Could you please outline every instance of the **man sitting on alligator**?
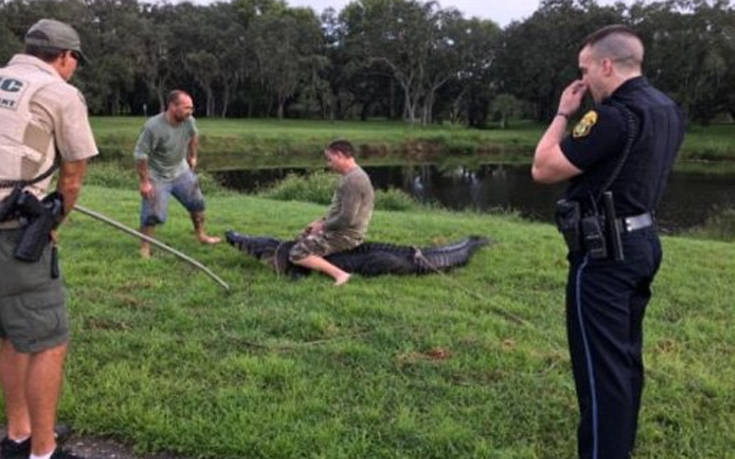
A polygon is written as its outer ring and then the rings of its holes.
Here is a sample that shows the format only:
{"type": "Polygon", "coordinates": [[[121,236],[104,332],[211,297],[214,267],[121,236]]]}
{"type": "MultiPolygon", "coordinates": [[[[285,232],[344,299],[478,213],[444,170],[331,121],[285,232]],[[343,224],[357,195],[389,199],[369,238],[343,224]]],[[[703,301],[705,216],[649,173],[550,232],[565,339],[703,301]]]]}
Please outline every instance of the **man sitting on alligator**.
{"type": "Polygon", "coordinates": [[[372,214],[374,202],[374,191],[368,175],[357,163],[354,156],[354,149],[350,142],[343,140],[337,140],[328,145],[324,153],[328,164],[331,169],[341,175],[339,183],[333,195],[331,205],[325,216],[310,223],[290,248],[288,261],[302,267],[322,272],[334,278],[336,287],[345,283],[350,279],[350,273],[331,263],[325,257],[336,252],[347,251],[363,243],[365,233],[372,214]]]}
{"type": "MultiPolygon", "coordinates": [[[[344,272],[370,276],[385,274],[423,274],[449,270],[454,267],[465,265],[477,249],[489,243],[489,239],[476,236],[471,236],[455,243],[442,246],[421,248],[374,242],[366,242],[350,250],[338,252],[325,256],[325,260],[344,272]]],[[[270,266],[279,273],[295,278],[308,274],[310,270],[289,262],[289,254],[298,241],[285,241],[270,237],[249,236],[232,231],[226,231],[226,240],[235,247],[270,266]]]]}
{"type": "Polygon", "coordinates": [[[297,278],[314,269],[330,275],[335,281],[335,285],[341,285],[348,281],[352,273],[368,276],[383,274],[421,274],[445,270],[466,264],[477,249],[488,243],[488,239],[472,236],[456,243],[438,247],[421,248],[373,242],[363,243],[365,232],[372,214],[374,197],[373,188],[367,175],[356,163],[353,146],[348,142],[342,140],[331,143],[325,150],[325,156],[330,167],[343,176],[332,198],[331,207],[325,216],[309,224],[297,240],[285,241],[269,237],[250,236],[231,231],[226,231],[226,240],[240,250],[273,267],[278,273],[297,278]]]}

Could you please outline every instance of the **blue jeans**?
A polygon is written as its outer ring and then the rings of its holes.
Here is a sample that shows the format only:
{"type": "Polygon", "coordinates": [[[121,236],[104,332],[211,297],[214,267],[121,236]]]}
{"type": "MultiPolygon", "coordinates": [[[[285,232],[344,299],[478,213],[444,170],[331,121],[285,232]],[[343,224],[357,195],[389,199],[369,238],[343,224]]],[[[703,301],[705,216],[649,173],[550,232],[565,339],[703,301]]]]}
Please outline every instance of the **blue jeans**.
{"type": "Polygon", "coordinates": [[[172,195],[191,213],[200,212],[204,211],[205,205],[202,193],[198,183],[197,176],[190,169],[171,181],[165,181],[151,180],[154,190],[154,196],[149,199],[143,198],[141,204],[141,212],[140,219],[141,227],[163,224],[166,220],[169,197],[172,195]]]}

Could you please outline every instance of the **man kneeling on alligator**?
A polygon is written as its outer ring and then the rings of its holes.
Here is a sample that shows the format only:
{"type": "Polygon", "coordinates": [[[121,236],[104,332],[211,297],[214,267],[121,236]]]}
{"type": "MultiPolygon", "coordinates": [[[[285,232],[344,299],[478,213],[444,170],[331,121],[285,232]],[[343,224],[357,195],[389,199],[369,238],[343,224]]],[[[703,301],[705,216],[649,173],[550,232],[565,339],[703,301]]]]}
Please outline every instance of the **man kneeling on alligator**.
{"type": "Polygon", "coordinates": [[[374,202],[374,191],[368,175],[357,163],[354,157],[354,149],[350,142],[343,140],[338,140],[329,144],[324,153],[329,167],[342,176],[333,196],[330,208],[325,216],[312,222],[307,226],[289,252],[289,261],[300,266],[325,273],[333,278],[336,286],[346,283],[350,278],[350,273],[346,272],[323,258],[336,252],[349,250],[361,244],[371,218],[374,202]]]}

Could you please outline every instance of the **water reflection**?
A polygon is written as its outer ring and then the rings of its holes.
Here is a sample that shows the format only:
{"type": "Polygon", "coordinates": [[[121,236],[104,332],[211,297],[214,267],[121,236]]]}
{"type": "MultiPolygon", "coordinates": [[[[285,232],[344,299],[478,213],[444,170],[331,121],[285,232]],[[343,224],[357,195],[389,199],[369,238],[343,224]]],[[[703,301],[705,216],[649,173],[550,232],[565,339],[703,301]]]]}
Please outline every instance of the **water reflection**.
{"type": "Polygon", "coordinates": [[[443,168],[433,165],[415,165],[411,166],[381,167],[365,167],[376,187],[383,188],[390,186],[398,187],[408,192],[422,202],[435,202],[445,207],[456,210],[466,210],[487,211],[500,209],[517,211],[524,217],[537,220],[551,220],[553,205],[563,190],[564,185],[546,186],[538,185],[531,180],[528,166],[506,165],[484,165],[474,168],[459,166],[443,168]]]}
{"type": "MultiPolygon", "coordinates": [[[[488,164],[470,168],[462,166],[441,167],[433,164],[416,164],[416,165],[364,167],[377,189],[400,188],[423,202],[435,202],[447,208],[457,210],[470,209],[483,212],[499,209],[518,211],[525,218],[551,222],[554,203],[562,193],[565,185],[540,186],[531,180],[529,166],[488,164]]],[[[670,178],[667,191],[658,209],[657,217],[661,227],[669,232],[677,231],[701,224],[709,217],[727,208],[735,208],[735,178],[731,175],[714,175],[674,172],[670,178]]],[[[284,178],[290,173],[305,174],[312,170],[302,168],[277,168],[215,172],[217,179],[227,187],[245,192],[252,192],[284,178]]]]}

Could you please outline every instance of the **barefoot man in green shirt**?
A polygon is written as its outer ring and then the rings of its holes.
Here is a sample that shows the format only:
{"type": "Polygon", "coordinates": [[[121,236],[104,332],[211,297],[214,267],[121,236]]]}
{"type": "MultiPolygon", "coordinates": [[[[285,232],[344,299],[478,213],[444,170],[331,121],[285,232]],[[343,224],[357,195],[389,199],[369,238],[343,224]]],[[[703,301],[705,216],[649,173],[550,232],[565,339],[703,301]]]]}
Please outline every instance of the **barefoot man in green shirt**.
{"type": "MultiPolygon", "coordinates": [[[[204,199],[194,170],[197,162],[197,131],[193,113],[193,102],[190,95],[180,90],[173,90],[168,96],[166,110],[146,121],[135,147],[134,153],[139,179],[139,190],[142,197],[140,222],[141,232],[148,236],[153,236],[155,226],[165,223],[169,197],[174,196],[190,213],[197,240],[204,244],[215,244],[220,242],[220,238],[207,235],[204,230],[204,199]]],[[[150,244],[142,240],[139,252],[143,258],[150,258],[150,244]]]]}
{"type": "Polygon", "coordinates": [[[374,191],[368,175],[357,163],[354,157],[354,148],[348,141],[339,140],[331,143],[324,152],[327,161],[331,169],[342,176],[333,196],[331,206],[325,216],[310,223],[289,252],[289,258],[292,263],[327,274],[333,278],[336,286],[346,283],[351,275],[328,262],[324,257],[333,253],[352,249],[362,243],[372,214],[374,199],[374,191]]]}

